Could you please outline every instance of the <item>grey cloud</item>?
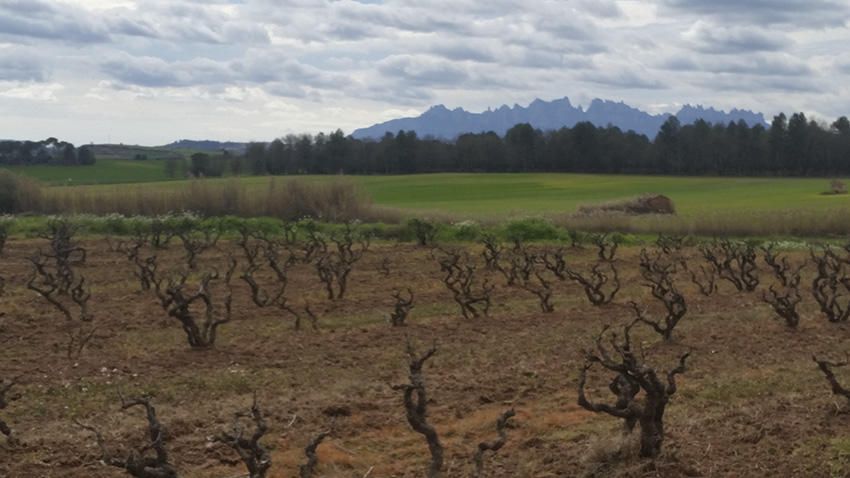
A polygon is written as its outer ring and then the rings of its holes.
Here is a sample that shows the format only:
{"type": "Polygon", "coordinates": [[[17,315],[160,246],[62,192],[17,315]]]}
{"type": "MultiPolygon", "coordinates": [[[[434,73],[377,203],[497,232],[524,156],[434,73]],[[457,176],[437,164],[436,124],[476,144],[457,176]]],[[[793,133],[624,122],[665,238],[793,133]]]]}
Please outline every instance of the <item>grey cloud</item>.
{"type": "Polygon", "coordinates": [[[579,0],[575,8],[588,13],[594,16],[605,18],[617,18],[623,16],[623,11],[615,0],[579,0]]]}
{"type": "Polygon", "coordinates": [[[850,3],[843,0],[661,0],[662,6],[678,11],[716,18],[729,22],[761,25],[776,24],[804,25],[812,27],[837,27],[845,25],[850,14],[850,3]]]}
{"type": "Polygon", "coordinates": [[[293,59],[251,50],[245,55],[245,59],[230,61],[217,61],[206,58],[198,58],[182,61],[168,61],[155,57],[145,56],[139,57],[125,54],[117,55],[101,63],[99,70],[125,85],[132,85],[150,88],[203,86],[218,87],[229,85],[260,85],[271,94],[282,96],[306,97],[309,89],[322,88],[343,88],[352,82],[342,75],[332,74],[293,59]]]}
{"type": "Polygon", "coordinates": [[[823,91],[823,86],[817,82],[807,78],[758,77],[743,77],[739,75],[730,75],[721,75],[708,79],[704,79],[694,82],[698,85],[705,88],[718,89],[725,91],[735,91],[751,93],[780,92],[781,93],[815,93],[823,91]]]}
{"type": "Polygon", "coordinates": [[[412,84],[419,85],[428,85],[432,86],[449,85],[457,86],[469,79],[469,74],[465,69],[453,63],[435,57],[404,55],[392,55],[381,60],[377,65],[378,70],[385,75],[392,77],[403,79],[412,84]]]}
{"type": "Polygon", "coordinates": [[[582,81],[620,88],[631,89],[644,89],[648,90],[663,89],[668,88],[665,84],[644,72],[639,73],[630,69],[620,68],[611,68],[604,70],[600,70],[583,73],[577,77],[582,81]]]}
{"type": "Polygon", "coordinates": [[[693,42],[695,49],[701,52],[715,54],[735,54],[744,52],[767,51],[778,51],[787,48],[791,43],[782,33],[763,30],[752,26],[743,27],[739,26],[724,26],[698,21],[684,36],[686,40],[693,42]]]}
{"type": "Polygon", "coordinates": [[[497,55],[491,50],[489,42],[473,42],[441,41],[428,47],[428,52],[450,60],[461,61],[471,61],[485,63],[492,63],[497,61],[497,55]]]}
{"type": "Polygon", "coordinates": [[[0,2],[0,35],[8,35],[22,37],[28,37],[84,43],[107,41],[108,33],[96,22],[81,13],[80,9],[69,5],[47,2],[39,0],[24,1],[19,0],[0,2]]]}
{"type": "Polygon", "coordinates": [[[156,57],[135,57],[124,54],[108,60],[101,64],[101,71],[126,84],[147,87],[177,87],[216,84],[228,81],[232,78],[231,73],[225,65],[206,59],[197,59],[188,61],[168,62],[156,57]]]}
{"type": "Polygon", "coordinates": [[[710,73],[729,73],[762,76],[778,76],[795,77],[813,74],[812,69],[805,63],[789,55],[781,54],[754,54],[743,56],[713,56],[705,58],[697,58],[681,56],[675,56],[660,62],[659,67],[674,71],[694,71],[710,73]]]}
{"type": "Polygon", "coordinates": [[[11,51],[7,51],[0,49],[0,81],[44,82],[47,78],[47,72],[42,64],[31,52],[11,51]]]}
{"type": "Polygon", "coordinates": [[[98,43],[117,42],[116,37],[130,36],[204,43],[269,43],[269,38],[265,29],[252,22],[231,18],[226,14],[213,10],[206,4],[155,1],[141,5],[138,10],[123,8],[95,11],[67,3],[36,0],[5,0],[0,3],[0,35],[64,41],[71,43],[98,43]]]}

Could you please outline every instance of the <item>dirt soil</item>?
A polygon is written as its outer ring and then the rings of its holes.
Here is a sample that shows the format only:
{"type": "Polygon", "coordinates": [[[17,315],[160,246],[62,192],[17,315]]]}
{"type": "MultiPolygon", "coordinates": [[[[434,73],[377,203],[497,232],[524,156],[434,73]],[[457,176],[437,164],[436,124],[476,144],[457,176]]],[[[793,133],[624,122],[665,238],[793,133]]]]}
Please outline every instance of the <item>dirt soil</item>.
{"type": "MultiPolygon", "coordinates": [[[[0,413],[24,445],[0,447],[0,477],[120,477],[124,471],[101,464],[93,436],[73,423],[75,419],[101,429],[111,451],[143,443],[146,423],[141,409],[121,410],[119,395],[150,394],[165,428],[171,462],[187,477],[237,477],[246,473],[235,452],[209,439],[229,427],[234,413],[248,411],[254,392],[272,428],[263,441],[272,451],[271,477],[296,477],[308,442],[320,431],[333,432],[318,448],[318,477],[422,477],[429,458],[426,442],[406,422],[401,393],[390,386],[407,382],[405,343],[408,337],[421,351],[435,342],[439,351],[423,368],[430,397],[428,413],[446,448],[445,477],[472,476],[472,456],[479,441],[496,439],[495,419],[511,406],[517,410],[503,450],[486,458],[485,477],[659,476],[672,477],[850,476],[850,414],[838,413],[847,405],[833,395],[812,361],[812,353],[838,360],[850,351],[848,324],[830,324],[821,316],[808,291],[812,266],[803,281],[806,292],[800,329],[789,331],[760,299],[761,291],[740,294],[727,282],[713,298],[702,297],[683,275],[678,285],[685,291],[689,309],[669,345],[646,326],[634,330],[651,364],[666,372],[686,350],[693,354],[667,411],[664,450],[655,462],[636,458],[633,437],[622,438],[620,420],[580,409],[576,403],[577,378],[583,359],[582,353],[605,324],[621,325],[631,321],[630,311],[621,305],[593,307],[574,283],[555,282],[554,313],[540,313],[535,295],[507,286],[497,273],[487,273],[497,285],[490,317],[465,321],[440,279],[439,267],[427,249],[406,245],[373,245],[351,274],[348,294],[342,301],[327,301],[313,265],[297,265],[290,286],[291,300],[298,305],[307,298],[319,317],[319,329],[294,331],[292,318],[276,309],[255,307],[244,282],[234,280],[233,322],[223,325],[213,350],[191,351],[179,324],[165,315],[152,292],[141,292],[130,263],[99,238],[84,240],[90,259],[80,270],[92,287],[92,311],[99,328],[93,343],[76,362],[65,357],[67,323],[25,284],[30,270],[25,258],[44,243],[33,239],[11,240],[1,260],[7,289],[0,299],[0,378],[21,377],[14,391],[21,396],[0,413]],[[415,291],[415,307],[405,328],[388,325],[392,288],[408,286],[415,291]],[[380,272],[383,258],[389,258],[389,277],[380,272]]],[[[643,301],[655,314],[661,312],[639,280],[636,247],[622,247],[617,262],[624,284],[616,302],[643,301]]],[[[595,366],[590,372],[589,397],[597,401],[614,402],[607,386],[611,376],[595,366]]],[[[200,258],[201,269],[223,266],[232,244],[223,242],[200,258]]],[[[568,250],[567,258],[578,268],[588,268],[594,249],[568,250]]],[[[162,269],[180,265],[182,251],[175,246],[159,254],[162,269]]],[[[850,368],[839,371],[839,379],[850,386],[850,368]]],[[[772,282],[768,268],[761,263],[762,283],[772,282]]]]}

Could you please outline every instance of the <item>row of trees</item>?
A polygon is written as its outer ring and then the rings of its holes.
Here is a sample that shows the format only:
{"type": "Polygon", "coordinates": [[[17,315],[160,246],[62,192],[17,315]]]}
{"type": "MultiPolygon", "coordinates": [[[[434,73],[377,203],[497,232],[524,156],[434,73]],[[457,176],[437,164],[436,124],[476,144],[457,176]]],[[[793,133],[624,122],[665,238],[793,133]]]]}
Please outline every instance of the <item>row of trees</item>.
{"type": "Polygon", "coordinates": [[[68,165],[90,165],[96,162],[95,154],[89,146],[82,146],[77,148],[72,144],[52,137],[41,141],[16,141],[8,140],[0,141],[0,164],[7,165],[32,165],[45,164],[68,165]]]}
{"type": "Polygon", "coordinates": [[[440,172],[513,172],[544,171],[602,173],[633,173],[687,175],[786,175],[803,176],[840,175],[850,173],[850,121],[844,116],[828,126],[809,119],[802,113],[795,113],[789,118],[782,114],[776,116],[769,127],[744,123],[711,124],[701,120],[685,126],[672,116],[662,127],[654,140],[631,131],[625,132],[615,127],[599,127],[587,122],[553,131],[541,131],[527,124],[517,124],[502,137],[492,132],[461,135],[453,141],[417,137],[416,132],[389,133],[377,141],[355,139],[338,130],[329,134],[287,136],[268,143],[251,143],[242,157],[197,155],[192,158],[190,172],[195,175],[214,176],[225,174],[402,174],[440,172]]]}

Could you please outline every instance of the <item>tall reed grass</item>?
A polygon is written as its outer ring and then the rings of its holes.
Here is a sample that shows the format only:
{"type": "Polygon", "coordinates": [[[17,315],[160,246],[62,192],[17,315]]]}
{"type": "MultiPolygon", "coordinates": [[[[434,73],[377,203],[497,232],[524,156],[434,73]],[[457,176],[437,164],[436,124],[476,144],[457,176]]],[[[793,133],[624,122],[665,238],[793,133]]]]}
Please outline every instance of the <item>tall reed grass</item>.
{"type": "Polygon", "coordinates": [[[122,186],[94,191],[86,188],[43,188],[41,208],[33,212],[52,214],[89,214],[102,215],[115,213],[130,216],[150,216],[182,212],[191,212],[207,217],[230,215],[245,217],[272,217],[288,220],[311,217],[321,221],[338,222],[353,220],[391,222],[401,220],[393,212],[374,206],[370,198],[354,184],[348,181],[310,182],[294,179],[270,181],[267,187],[259,189],[249,189],[236,178],[231,180],[212,182],[201,179],[192,181],[183,189],[149,189],[142,185],[122,186]]]}
{"type": "Polygon", "coordinates": [[[842,236],[850,234],[850,209],[828,209],[826,210],[798,210],[759,212],[723,211],[696,216],[644,215],[634,216],[613,214],[556,216],[552,218],[555,223],[570,230],[593,232],[617,232],[639,234],[652,234],[661,233],[673,235],[763,237],[775,236],[796,237],[817,237],[842,236]]]}

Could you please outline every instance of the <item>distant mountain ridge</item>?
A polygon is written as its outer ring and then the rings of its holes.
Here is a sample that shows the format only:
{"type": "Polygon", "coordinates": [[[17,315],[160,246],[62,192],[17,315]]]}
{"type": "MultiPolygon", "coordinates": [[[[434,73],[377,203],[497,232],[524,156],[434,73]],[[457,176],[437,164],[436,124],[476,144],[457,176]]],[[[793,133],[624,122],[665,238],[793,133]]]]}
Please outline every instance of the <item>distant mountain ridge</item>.
{"type": "MultiPolygon", "coordinates": [[[[418,117],[396,119],[353,131],[352,136],[359,139],[379,139],[388,132],[396,133],[400,130],[415,131],[420,136],[431,136],[443,139],[452,139],[461,134],[493,131],[501,135],[518,123],[528,123],[537,129],[550,130],[571,127],[580,122],[587,121],[601,128],[611,124],[625,131],[631,130],[653,139],[662,125],[672,115],[668,113],[654,115],[630,106],[622,102],[594,99],[587,108],[573,106],[568,97],[551,101],[535,100],[526,107],[515,105],[511,107],[504,105],[494,110],[490,109],[480,113],[473,113],[460,108],[450,110],[443,105],[435,105],[418,117]]],[[[675,114],[682,124],[691,124],[700,118],[711,123],[724,123],[742,120],[751,126],[758,124],[767,125],[763,114],[745,110],[734,109],[728,112],[717,110],[711,107],[685,105],[675,114]]]]}

